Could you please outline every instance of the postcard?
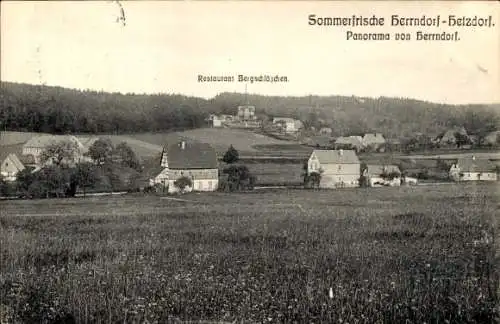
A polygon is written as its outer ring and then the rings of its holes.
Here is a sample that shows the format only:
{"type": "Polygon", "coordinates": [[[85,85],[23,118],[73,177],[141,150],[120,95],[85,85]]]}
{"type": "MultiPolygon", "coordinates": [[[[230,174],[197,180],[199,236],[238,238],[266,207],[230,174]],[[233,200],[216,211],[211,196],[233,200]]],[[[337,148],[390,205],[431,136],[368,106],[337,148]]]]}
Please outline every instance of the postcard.
{"type": "Polygon", "coordinates": [[[0,323],[494,323],[500,319],[500,224],[498,214],[500,162],[500,2],[489,1],[1,1],[0,42],[0,323]]]}

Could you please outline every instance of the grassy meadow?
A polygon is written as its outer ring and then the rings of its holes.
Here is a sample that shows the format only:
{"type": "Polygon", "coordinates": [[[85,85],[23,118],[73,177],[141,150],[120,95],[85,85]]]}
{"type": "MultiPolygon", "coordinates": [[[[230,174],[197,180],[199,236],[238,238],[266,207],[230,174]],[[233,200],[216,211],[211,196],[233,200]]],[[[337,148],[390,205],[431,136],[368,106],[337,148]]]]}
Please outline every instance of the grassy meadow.
{"type": "Polygon", "coordinates": [[[498,226],[498,184],[453,185],[368,189],[259,191],[229,194],[222,193],[186,194],[182,201],[152,196],[128,196],[57,200],[0,201],[0,311],[5,322],[53,323],[54,319],[87,323],[160,323],[197,320],[284,323],[493,323],[498,317],[499,285],[498,226]]]}
{"type": "Polygon", "coordinates": [[[131,138],[145,142],[158,145],[172,144],[177,142],[181,139],[192,140],[208,143],[212,145],[217,152],[222,154],[226,152],[229,146],[233,145],[236,149],[242,153],[250,153],[259,151],[258,146],[275,145],[288,145],[292,142],[275,139],[271,137],[255,133],[251,131],[238,129],[218,128],[201,128],[181,132],[167,133],[157,133],[135,134],[130,135],[131,138]]]}

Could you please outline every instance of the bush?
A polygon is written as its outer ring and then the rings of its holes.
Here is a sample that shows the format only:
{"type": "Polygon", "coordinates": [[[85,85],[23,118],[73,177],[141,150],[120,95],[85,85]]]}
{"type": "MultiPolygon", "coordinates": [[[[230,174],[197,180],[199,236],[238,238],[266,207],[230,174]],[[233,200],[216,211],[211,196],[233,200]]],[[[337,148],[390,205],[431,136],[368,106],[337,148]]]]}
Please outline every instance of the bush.
{"type": "Polygon", "coordinates": [[[179,178],[174,182],[174,186],[178,188],[181,193],[183,193],[184,192],[186,188],[192,187],[192,180],[189,178],[185,176],[179,178]]]}

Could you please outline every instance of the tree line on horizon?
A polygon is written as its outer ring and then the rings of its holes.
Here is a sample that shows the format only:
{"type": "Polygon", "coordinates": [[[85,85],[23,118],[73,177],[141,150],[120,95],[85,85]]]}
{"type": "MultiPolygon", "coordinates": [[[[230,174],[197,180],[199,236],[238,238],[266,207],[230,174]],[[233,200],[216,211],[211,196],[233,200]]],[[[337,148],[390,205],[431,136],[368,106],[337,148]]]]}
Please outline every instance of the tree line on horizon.
{"type": "Polygon", "coordinates": [[[236,93],[222,93],[211,99],[200,98],[175,94],[126,94],[97,91],[66,89],[61,87],[2,82],[0,89],[0,130],[44,132],[56,134],[71,133],[91,133],[95,134],[114,133],[158,132],[175,131],[202,127],[206,125],[206,117],[210,114],[236,114],[238,106],[244,104],[245,100],[255,107],[258,115],[269,118],[275,116],[290,117],[302,120],[307,127],[331,127],[335,136],[380,132],[386,136],[393,137],[410,136],[415,133],[436,134],[450,127],[464,126],[470,134],[484,134],[498,129],[500,124],[499,105],[463,105],[457,106],[433,103],[404,98],[366,98],[339,96],[326,96],[286,97],[255,95],[247,95],[236,93]]]}

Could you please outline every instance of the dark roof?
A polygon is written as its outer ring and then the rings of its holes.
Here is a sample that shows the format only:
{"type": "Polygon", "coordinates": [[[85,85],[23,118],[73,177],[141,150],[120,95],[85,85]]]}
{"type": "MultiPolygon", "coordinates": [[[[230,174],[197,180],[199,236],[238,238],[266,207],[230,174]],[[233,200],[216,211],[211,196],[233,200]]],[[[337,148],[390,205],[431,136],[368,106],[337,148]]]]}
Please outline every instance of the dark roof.
{"type": "Polygon", "coordinates": [[[354,150],[314,150],[312,154],[315,155],[321,164],[359,164],[360,162],[354,150]]]}
{"type": "Polygon", "coordinates": [[[490,161],[486,159],[475,159],[471,157],[472,158],[466,158],[458,159],[456,163],[462,172],[494,172],[495,170],[495,165],[490,161]]]}
{"type": "Polygon", "coordinates": [[[206,143],[192,142],[184,142],[186,147],[182,148],[180,143],[167,146],[167,160],[169,169],[214,169],[218,168],[218,165],[216,152],[213,147],[206,143]]]}

